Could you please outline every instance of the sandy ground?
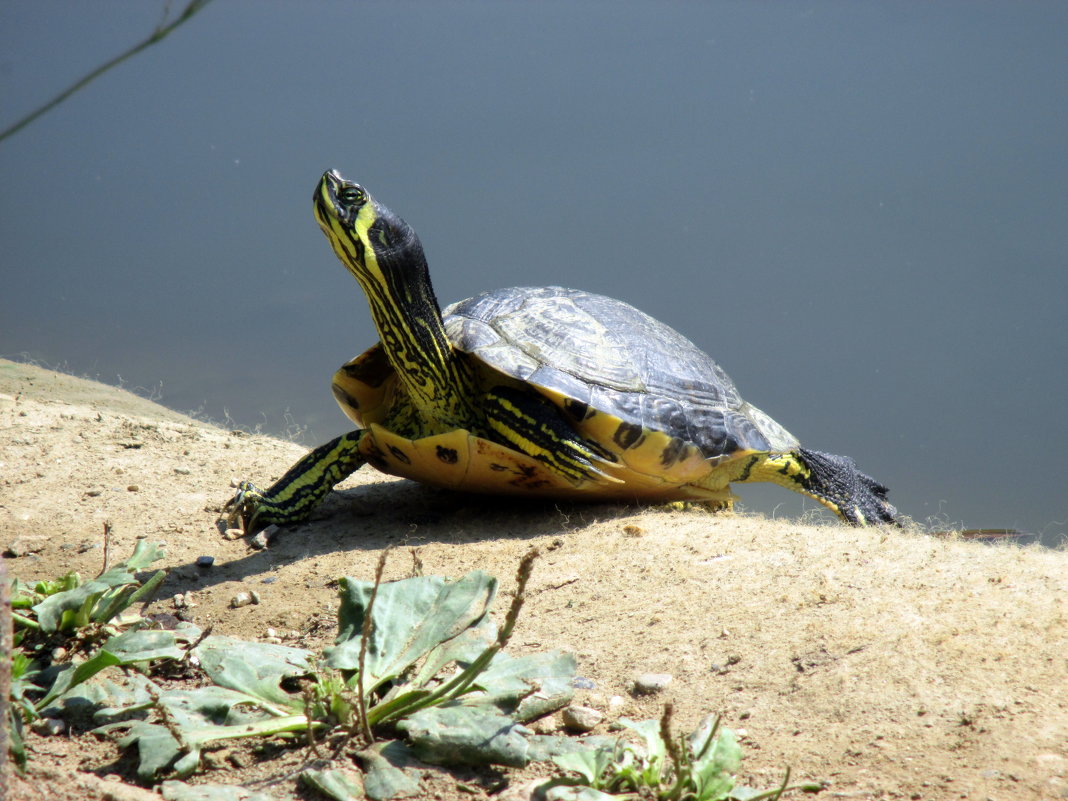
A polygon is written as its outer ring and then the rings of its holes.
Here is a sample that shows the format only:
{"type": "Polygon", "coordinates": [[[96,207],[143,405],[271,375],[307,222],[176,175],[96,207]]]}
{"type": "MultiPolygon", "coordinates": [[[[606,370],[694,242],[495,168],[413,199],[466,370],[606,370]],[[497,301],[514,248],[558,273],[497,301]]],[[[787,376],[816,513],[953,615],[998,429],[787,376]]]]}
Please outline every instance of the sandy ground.
{"type": "MultiPolygon", "coordinates": [[[[411,575],[413,547],[425,573],[457,576],[479,567],[498,576],[507,592],[519,558],[533,545],[543,551],[511,651],[569,648],[579,656],[581,674],[595,684],[577,698],[615,716],[654,717],[667,698],[676,704],[676,725],[690,727],[707,712],[723,712],[725,724],[743,733],[745,783],[770,787],[790,765],[795,778],[828,782],[821,798],[894,799],[1068,799],[1068,552],[932,538],[919,533],[820,526],[703,511],[524,503],[457,495],[363,471],[332,494],[314,521],[286,531],[264,551],[222,537],[213,523],[235,475],[269,483],[304,450],[293,443],[230,432],[187,418],[125,391],[0,359],[0,547],[23,555],[5,559],[9,573],[25,579],[57,576],[72,568],[89,577],[101,569],[104,521],[113,524],[112,558],[124,558],[141,536],[166,543],[169,578],[150,611],[174,611],[173,595],[193,592],[192,621],[247,638],[265,637],[271,627],[288,642],[318,647],[333,640],[337,576],[369,578],[384,546],[397,546],[386,568],[387,579],[411,575]],[[635,675],[649,671],[670,673],[674,679],[661,696],[636,698],[629,694],[635,675]],[[262,602],[231,610],[231,597],[254,588],[262,602]],[[193,564],[201,554],[216,558],[210,569],[193,564]]],[[[10,778],[13,799],[88,799],[157,797],[121,784],[132,777],[132,763],[109,742],[80,733],[48,738],[32,734],[29,778],[10,778]]],[[[300,764],[301,751],[233,751],[219,755],[205,780],[248,784],[281,800],[299,798],[286,774],[300,764]]],[[[549,770],[536,767],[522,772],[429,773],[423,782],[428,798],[491,798],[508,785],[549,770]]]]}

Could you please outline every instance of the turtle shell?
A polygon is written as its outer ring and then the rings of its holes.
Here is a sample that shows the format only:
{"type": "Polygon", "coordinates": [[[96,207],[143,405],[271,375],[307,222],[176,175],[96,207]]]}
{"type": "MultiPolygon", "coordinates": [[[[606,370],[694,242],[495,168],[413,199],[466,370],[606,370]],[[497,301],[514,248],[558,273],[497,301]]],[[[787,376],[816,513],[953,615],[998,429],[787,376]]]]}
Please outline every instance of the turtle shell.
{"type": "Polygon", "coordinates": [[[759,454],[795,450],[798,441],[770,417],[741,399],[731,379],[710,357],[677,332],[624,302],[591,293],[557,287],[503,289],[484,293],[446,308],[443,317],[450,343],[472,361],[473,371],[485,390],[504,383],[533,389],[563,411],[578,434],[604,453],[588,479],[576,483],[551,470],[540,461],[462,428],[408,434],[403,415],[412,409],[396,395],[397,377],[380,343],[341,367],[334,376],[333,391],[344,413],[373,434],[360,446],[369,462],[381,471],[452,489],[608,499],[659,500],[689,499],[730,506],[729,481],[744,480],[759,454]]]}
{"type": "MultiPolygon", "coordinates": [[[[445,310],[445,324],[452,345],[496,370],[542,392],[580,421],[601,414],[620,421],[611,435],[613,445],[625,448],[646,433],[655,432],[696,447],[705,458],[715,460],[739,451],[776,452],[794,450],[799,442],[777,422],[742,399],[731,379],[715,361],[677,331],[624,302],[588,292],[557,287],[496,289],[452,305],[445,310]]],[[[594,440],[616,451],[599,436],[594,440]]]]}

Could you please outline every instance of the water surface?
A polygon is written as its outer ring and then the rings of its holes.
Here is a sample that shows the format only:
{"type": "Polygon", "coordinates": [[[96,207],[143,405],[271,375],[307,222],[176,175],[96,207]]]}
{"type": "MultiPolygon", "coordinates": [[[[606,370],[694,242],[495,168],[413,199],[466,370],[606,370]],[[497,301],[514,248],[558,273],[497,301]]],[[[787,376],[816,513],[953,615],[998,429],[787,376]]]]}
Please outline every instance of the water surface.
{"type": "MultiPolygon", "coordinates": [[[[1068,7],[1061,3],[492,3],[488,2],[271,4],[217,0],[178,32],[112,71],[0,146],[1,352],[158,394],[171,407],[273,432],[300,430],[309,446],[347,429],[328,391],[332,370],[376,340],[364,298],[328,249],[310,214],[310,194],[322,170],[333,167],[362,182],[420,232],[443,303],[502,285],[562,284],[620,297],[675,326],[721,362],[744,393],[814,448],[848,454],[890,488],[901,511],[974,527],[1017,527],[1058,540],[1068,520],[1065,480],[1068,311],[1068,7]]],[[[7,1],[0,16],[0,126],[5,126],[146,35],[161,18],[162,3],[7,1]]],[[[742,488],[745,503],[767,513],[797,515],[803,502],[780,488],[742,488]]]]}

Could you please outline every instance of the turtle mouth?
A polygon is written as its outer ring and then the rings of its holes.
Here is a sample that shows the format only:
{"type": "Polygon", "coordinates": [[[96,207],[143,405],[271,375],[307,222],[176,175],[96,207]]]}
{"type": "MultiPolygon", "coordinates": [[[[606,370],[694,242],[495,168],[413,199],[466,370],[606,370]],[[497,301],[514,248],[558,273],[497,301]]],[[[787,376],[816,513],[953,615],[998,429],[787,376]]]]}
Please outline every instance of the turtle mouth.
{"type": "Polygon", "coordinates": [[[338,171],[332,169],[324,173],[313,195],[313,202],[317,218],[322,222],[329,218],[335,218],[346,224],[349,222],[346,204],[341,203],[338,196],[338,192],[344,180],[338,171]]]}

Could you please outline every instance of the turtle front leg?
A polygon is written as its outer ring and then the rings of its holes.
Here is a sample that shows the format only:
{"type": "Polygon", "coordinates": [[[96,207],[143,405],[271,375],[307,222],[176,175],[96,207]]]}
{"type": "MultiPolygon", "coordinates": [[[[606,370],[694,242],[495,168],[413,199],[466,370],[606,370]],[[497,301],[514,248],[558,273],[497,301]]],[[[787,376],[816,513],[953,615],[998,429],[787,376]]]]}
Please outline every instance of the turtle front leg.
{"type": "Polygon", "coordinates": [[[240,519],[246,531],[255,531],[272,524],[290,524],[304,521],[333,487],[361,467],[367,460],[360,450],[361,441],[368,433],[366,429],[360,429],[340,436],[313,450],[297,462],[267,490],[262,490],[249,481],[242,481],[235,496],[224,506],[224,514],[228,525],[233,527],[240,519]]]}

